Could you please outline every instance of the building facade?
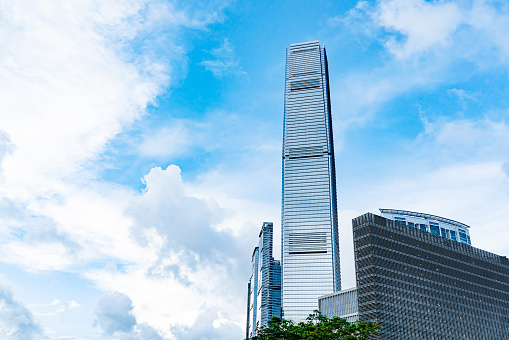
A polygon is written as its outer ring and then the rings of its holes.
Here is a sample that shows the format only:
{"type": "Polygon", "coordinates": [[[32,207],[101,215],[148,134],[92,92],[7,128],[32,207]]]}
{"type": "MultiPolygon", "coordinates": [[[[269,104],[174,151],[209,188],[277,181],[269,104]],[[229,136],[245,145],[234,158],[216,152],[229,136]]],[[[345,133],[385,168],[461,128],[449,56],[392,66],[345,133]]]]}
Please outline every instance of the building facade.
{"type": "Polygon", "coordinates": [[[281,264],[279,260],[273,260],[272,265],[272,289],[270,290],[272,295],[271,298],[270,308],[273,308],[270,317],[266,318],[268,322],[272,317],[272,316],[276,316],[280,318],[282,317],[282,284],[281,275],[282,273],[281,268],[281,264]]]}
{"type": "Polygon", "coordinates": [[[354,322],[358,320],[358,303],[357,292],[356,288],[351,288],[323,296],[318,298],[319,311],[330,318],[335,317],[340,317],[345,319],[349,322],[354,322]]]}
{"type": "Polygon", "coordinates": [[[318,308],[317,300],[319,296],[340,290],[339,245],[335,169],[327,59],[325,48],[320,46],[318,41],[293,44],[287,52],[285,88],[285,102],[282,165],[283,176],[282,191],[282,250],[283,318],[293,320],[303,320],[314,310],[318,308]]]}
{"type": "Polygon", "coordinates": [[[406,340],[442,339],[509,340],[509,262],[507,258],[472,247],[468,243],[451,239],[408,224],[369,213],[353,219],[353,228],[358,304],[358,316],[360,321],[377,321],[382,328],[376,339],[406,340]]]}
{"type": "Polygon", "coordinates": [[[274,260],[273,255],[273,222],[264,222],[259,234],[259,245],[254,249],[252,260],[252,274],[248,284],[248,312],[246,330],[246,338],[255,336],[257,328],[267,325],[268,321],[274,316],[281,317],[281,268],[280,261],[274,260]]]}

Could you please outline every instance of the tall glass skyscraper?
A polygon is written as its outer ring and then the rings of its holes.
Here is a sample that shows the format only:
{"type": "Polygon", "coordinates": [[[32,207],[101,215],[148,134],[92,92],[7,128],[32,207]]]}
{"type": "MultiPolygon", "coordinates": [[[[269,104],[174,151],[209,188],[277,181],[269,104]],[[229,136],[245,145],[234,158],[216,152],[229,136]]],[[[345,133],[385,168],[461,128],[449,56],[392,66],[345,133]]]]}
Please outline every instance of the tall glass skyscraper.
{"type": "Polygon", "coordinates": [[[248,297],[246,334],[246,338],[255,336],[257,328],[266,326],[273,316],[281,317],[281,270],[280,261],[274,260],[273,255],[273,222],[264,222],[259,234],[259,246],[254,249],[252,259],[252,274],[248,286],[248,297]]]}
{"type": "Polygon", "coordinates": [[[283,318],[293,320],[304,320],[313,310],[318,309],[318,297],[340,290],[339,244],[334,154],[327,59],[325,48],[320,46],[318,41],[293,44],[287,51],[283,148],[282,223],[282,256],[283,318]]]}

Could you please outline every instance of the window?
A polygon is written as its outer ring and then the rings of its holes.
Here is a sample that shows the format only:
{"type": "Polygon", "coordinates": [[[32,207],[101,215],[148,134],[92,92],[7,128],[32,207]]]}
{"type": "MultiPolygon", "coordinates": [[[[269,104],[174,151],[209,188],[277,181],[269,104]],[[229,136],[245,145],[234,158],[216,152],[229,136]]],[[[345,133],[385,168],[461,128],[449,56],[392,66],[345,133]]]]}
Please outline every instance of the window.
{"type": "Polygon", "coordinates": [[[419,224],[419,226],[420,230],[427,231],[427,229],[426,224],[419,224]]]}
{"type": "Polygon", "coordinates": [[[415,227],[415,224],[412,222],[408,222],[408,225],[412,227],[415,227]]]}
{"type": "Polygon", "coordinates": [[[452,240],[457,241],[456,234],[456,232],[451,230],[450,233],[450,235],[452,240]]]}
{"type": "Polygon", "coordinates": [[[430,223],[430,231],[431,233],[436,235],[440,235],[440,228],[436,225],[430,223]]]}
{"type": "Polygon", "coordinates": [[[406,219],[404,218],[399,217],[395,217],[395,221],[398,222],[405,224],[406,224],[406,219]]]}
{"type": "Polygon", "coordinates": [[[463,230],[459,229],[458,232],[459,230],[459,238],[461,242],[469,244],[468,243],[468,241],[466,232],[463,230]]]}
{"type": "Polygon", "coordinates": [[[446,229],[442,228],[440,229],[441,233],[441,236],[445,238],[447,238],[447,236],[446,229]]]}

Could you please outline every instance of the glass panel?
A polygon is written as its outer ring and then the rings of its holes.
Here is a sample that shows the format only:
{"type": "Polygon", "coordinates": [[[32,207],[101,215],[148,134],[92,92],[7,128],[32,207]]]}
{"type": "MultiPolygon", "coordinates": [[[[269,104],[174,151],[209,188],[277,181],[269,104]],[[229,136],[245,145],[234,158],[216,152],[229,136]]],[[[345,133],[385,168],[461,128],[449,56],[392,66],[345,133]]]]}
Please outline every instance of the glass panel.
{"type": "Polygon", "coordinates": [[[440,235],[440,228],[436,225],[430,225],[430,231],[431,233],[436,235],[440,235]]]}

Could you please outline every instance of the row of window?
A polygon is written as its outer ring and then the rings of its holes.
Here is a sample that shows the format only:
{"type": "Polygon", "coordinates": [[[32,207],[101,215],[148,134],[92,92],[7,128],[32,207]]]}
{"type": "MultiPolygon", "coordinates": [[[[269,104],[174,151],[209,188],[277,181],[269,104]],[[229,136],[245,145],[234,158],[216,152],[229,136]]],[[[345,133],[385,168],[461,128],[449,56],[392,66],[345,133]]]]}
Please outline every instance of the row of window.
{"type": "MultiPolygon", "coordinates": [[[[471,245],[471,241],[465,230],[459,229],[457,235],[456,231],[443,228],[440,227],[438,222],[429,221],[429,232],[435,235],[450,239],[455,241],[459,241],[471,245]]],[[[408,221],[407,223],[405,218],[398,217],[394,217],[395,221],[401,223],[405,224],[412,227],[417,228],[423,231],[428,231],[428,226],[425,224],[421,224],[408,221]]]]}

